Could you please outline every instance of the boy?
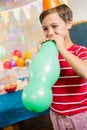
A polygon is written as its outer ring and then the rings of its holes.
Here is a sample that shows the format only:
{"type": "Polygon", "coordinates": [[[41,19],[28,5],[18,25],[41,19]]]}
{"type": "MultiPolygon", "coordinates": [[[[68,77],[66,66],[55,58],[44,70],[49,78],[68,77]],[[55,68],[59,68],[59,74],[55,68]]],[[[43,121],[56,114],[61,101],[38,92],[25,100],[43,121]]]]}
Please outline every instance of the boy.
{"type": "Polygon", "coordinates": [[[54,130],[87,130],[87,87],[86,83],[87,77],[87,50],[85,47],[81,46],[78,45],[72,42],[70,36],[69,32],[72,26],[73,14],[71,10],[67,5],[63,4],[59,5],[50,9],[48,9],[44,11],[40,14],[40,21],[42,25],[43,30],[45,37],[45,39],[38,45],[38,49],[40,49],[41,45],[47,40],[55,40],[58,50],[59,54],[58,59],[60,63],[60,76],[58,80],[54,85],[52,88],[53,100],[51,106],[50,115],[53,125],[54,130]]]}

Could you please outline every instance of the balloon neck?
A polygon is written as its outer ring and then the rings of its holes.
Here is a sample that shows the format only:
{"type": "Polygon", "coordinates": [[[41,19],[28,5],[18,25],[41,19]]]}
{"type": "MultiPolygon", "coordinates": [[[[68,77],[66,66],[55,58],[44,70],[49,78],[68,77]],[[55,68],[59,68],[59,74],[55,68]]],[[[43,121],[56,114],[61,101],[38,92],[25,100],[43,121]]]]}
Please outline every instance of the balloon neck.
{"type": "Polygon", "coordinates": [[[45,51],[48,51],[52,53],[52,55],[55,54],[58,55],[58,50],[56,46],[56,42],[53,40],[48,40],[50,41],[46,41],[42,46],[40,50],[40,51],[44,51],[45,48],[45,51]],[[54,52],[55,52],[56,53],[54,53],[54,52]]]}

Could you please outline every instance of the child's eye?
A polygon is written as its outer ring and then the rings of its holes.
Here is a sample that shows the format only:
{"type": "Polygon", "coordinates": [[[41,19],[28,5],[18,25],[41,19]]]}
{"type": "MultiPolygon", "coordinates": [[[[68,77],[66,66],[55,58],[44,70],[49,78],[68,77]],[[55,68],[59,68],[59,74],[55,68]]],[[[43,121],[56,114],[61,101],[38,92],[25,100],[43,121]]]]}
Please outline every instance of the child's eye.
{"type": "Polygon", "coordinates": [[[55,28],[58,26],[56,25],[51,26],[54,28],[55,28]]]}
{"type": "Polygon", "coordinates": [[[46,29],[48,28],[43,28],[44,31],[48,30],[46,29]]]}

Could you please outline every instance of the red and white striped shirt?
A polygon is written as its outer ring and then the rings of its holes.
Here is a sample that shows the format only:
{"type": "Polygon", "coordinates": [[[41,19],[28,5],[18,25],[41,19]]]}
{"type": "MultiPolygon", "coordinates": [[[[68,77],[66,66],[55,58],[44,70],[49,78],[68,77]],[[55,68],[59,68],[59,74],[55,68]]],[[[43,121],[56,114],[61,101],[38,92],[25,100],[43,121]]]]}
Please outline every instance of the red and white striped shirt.
{"type": "MultiPolygon", "coordinates": [[[[67,116],[65,115],[70,115],[82,112],[87,111],[87,87],[86,80],[83,79],[74,72],[76,71],[73,71],[71,66],[68,63],[62,56],[62,55],[59,54],[60,70],[60,76],[58,80],[54,85],[52,88],[53,98],[52,104],[51,105],[51,109],[56,112],[62,115],[67,116]]],[[[82,46],[76,45],[78,44],[74,44],[67,50],[69,51],[73,54],[80,58],[80,59],[84,60],[86,59],[87,61],[87,48],[86,48],[82,46]]]]}

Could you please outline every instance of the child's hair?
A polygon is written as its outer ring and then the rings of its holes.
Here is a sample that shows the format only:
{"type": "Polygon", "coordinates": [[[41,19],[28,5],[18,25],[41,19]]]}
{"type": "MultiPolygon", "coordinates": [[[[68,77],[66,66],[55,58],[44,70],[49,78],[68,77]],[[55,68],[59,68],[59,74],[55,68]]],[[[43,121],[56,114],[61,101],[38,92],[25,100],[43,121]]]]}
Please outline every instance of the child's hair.
{"type": "Polygon", "coordinates": [[[67,21],[72,21],[73,17],[73,15],[72,11],[67,5],[63,4],[62,5],[52,8],[46,11],[44,11],[41,13],[39,18],[41,23],[42,23],[43,20],[47,15],[57,12],[58,14],[65,23],[67,23],[67,21]]]}

